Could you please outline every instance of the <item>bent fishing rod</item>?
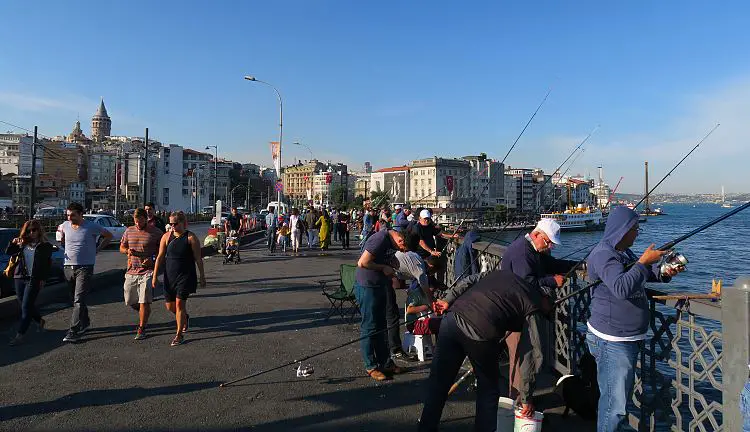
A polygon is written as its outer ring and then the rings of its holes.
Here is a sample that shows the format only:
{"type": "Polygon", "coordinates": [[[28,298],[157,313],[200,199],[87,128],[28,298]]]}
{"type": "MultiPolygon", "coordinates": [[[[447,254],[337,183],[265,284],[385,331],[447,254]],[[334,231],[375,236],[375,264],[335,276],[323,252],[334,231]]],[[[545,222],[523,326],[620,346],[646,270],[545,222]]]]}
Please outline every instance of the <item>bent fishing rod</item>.
{"type": "MultiPolygon", "coordinates": [[[[634,208],[635,208],[646,200],[669,176],[714,132],[720,125],[718,122],[684,157],[650,190],[635,204],[634,208]]],[[[597,242],[568,254],[560,259],[564,259],[581,251],[596,245],[599,242],[597,242]]],[[[590,250],[579,262],[574,268],[578,267],[588,256],[590,254],[590,250]]],[[[573,269],[564,276],[569,277],[573,269]]]]}
{"type": "MultiPolygon", "coordinates": [[[[678,244],[701,232],[738,213],[750,207],[750,201],[720,216],[681,236],[669,242],[668,242],[656,249],[660,251],[666,251],[671,249],[678,244]]],[[[557,306],[566,300],[594,287],[601,283],[601,278],[581,288],[566,295],[555,301],[555,306],[557,306]]],[[[627,266],[626,270],[636,264],[634,263],[627,266]]]]}

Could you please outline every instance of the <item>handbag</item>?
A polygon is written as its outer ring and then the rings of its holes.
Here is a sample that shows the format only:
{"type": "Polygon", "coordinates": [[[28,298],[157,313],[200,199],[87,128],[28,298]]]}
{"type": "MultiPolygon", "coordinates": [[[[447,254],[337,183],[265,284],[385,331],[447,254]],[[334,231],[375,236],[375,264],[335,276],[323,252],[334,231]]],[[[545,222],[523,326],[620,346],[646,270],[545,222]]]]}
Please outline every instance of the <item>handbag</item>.
{"type": "Polygon", "coordinates": [[[3,275],[8,278],[13,278],[17,266],[18,266],[20,258],[18,254],[11,256],[5,269],[3,272],[3,275]]]}

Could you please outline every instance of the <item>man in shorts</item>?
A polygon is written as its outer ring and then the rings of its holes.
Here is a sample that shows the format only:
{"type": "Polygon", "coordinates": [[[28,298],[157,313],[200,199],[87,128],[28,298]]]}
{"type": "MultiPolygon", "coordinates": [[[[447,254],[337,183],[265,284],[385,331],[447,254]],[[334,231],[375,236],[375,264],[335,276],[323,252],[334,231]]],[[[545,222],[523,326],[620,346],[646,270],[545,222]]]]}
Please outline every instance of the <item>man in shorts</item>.
{"type": "Polygon", "coordinates": [[[120,252],[128,256],[128,262],[124,285],[124,296],[125,304],[139,313],[139,323],[136,330],[135,340],[141,340],[145,338],[145,328],[151,312],[151,305],[153,298],[153,292],[151,283],[155,259],[159,249],[159,244],[162,234],[159,228],[148,223],[147,212],[143,209],[136,209],[133,216],[134,225],[127,228],[121,240],[120,247],[120,252]]]}

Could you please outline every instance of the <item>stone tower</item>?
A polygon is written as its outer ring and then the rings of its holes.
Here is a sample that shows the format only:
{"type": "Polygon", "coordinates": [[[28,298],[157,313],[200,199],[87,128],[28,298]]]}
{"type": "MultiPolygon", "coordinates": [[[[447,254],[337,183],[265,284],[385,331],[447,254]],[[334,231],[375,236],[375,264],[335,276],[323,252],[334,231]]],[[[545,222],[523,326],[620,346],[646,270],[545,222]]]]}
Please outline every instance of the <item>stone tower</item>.
{"type": "Polygon", "coordinates": [[[92,118],[91,131],[91,138],[95,141],[103,141],[105,137],[111,135],[111,120],[107,113],[106,108],[102,99],[98,110],[92,118]]]}

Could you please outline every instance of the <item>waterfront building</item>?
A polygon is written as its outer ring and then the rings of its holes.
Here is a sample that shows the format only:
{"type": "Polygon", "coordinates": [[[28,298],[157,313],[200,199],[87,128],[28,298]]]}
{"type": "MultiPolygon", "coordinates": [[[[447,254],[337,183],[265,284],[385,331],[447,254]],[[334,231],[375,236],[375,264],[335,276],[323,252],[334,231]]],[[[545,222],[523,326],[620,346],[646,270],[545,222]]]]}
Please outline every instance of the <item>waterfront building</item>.
{"type": "Polygon", "coordinates": [[[350,176],[354,181],[354,194],[353,198],[361,197],[365,200],[371,199],[370,198],[371,173],[364,172],[366,173],[351,173],[350,176]]]}
{"type": "Polygon", "coordinates": [[[316,174],[326,169],[326,165],[316,159],[304,162],[299,162],[295,165],[284,167],[282,176],[283,180],[284,194],[294,206],[300,206],[308,202],[312,197],[314,189],[315,180],[314,178],[316,174]]]}
{"type": "Polygon", "coordinates": [[[535,203],[533,199],[533,193],[534,189],[533,182],[533,170],[524,168],[514,168],[508,165],[504,173],[513,176],[516,180],[515,190],[516,192],[516,207],[518,211],[527,212],[533,212],[535,208],[535,203]]]}
{"type": "MultiPolygon", "coordinates": [[[[0,171],[4,174],[11,174],[30,175],[31,171],[31,165],[33,141],[33,137],[25,134],[4,133],[0,135],[0,171]]],[[[37,167],[41,173],[42,163],[40,158],[37,162],[37,167]]],[[[43,147],[37,147],[38,156],[43,153],[43,147]]]]}
{"type": "Polygon", "coordinates": [[[477,156],[465,156],[461,159],[467,160],[471,166],[471,173],[469,179],[469,190],[472,201],[475,203],[475,207],[488,208],[493,208],[497,205],[504,205],[505,201],[505,194],[504,168],[502,163],[488,158],[484,152],[477,156]]]}
{"type": "Polygon", "coordinates": [[[505,205],[507,209],[511,210],[515,210],[517,207],[517,179],[512,175],[508,174],[504,174],[504,185],[505,205]]]}
{"type": "Polygon", "coordinates": [[[410,167],[406,165],[379,169],[370,174],[370,197],[373,192],[388,191],[391,204],[406,204],[410,199],[410,167]]]}
{"type": "Polygon", "coordinates": [[[420,206],[432,208],[445,208],[449,207],[466,208],[470,206],[472,202],[469,190],[471,165],[468,160],[436,157],[414,160],[409,167],[410,186],[409,191],[409,200],[412,206],[420,206]],[[452,184],[452,190],[450,190],[450,184],[452,184]]]}

